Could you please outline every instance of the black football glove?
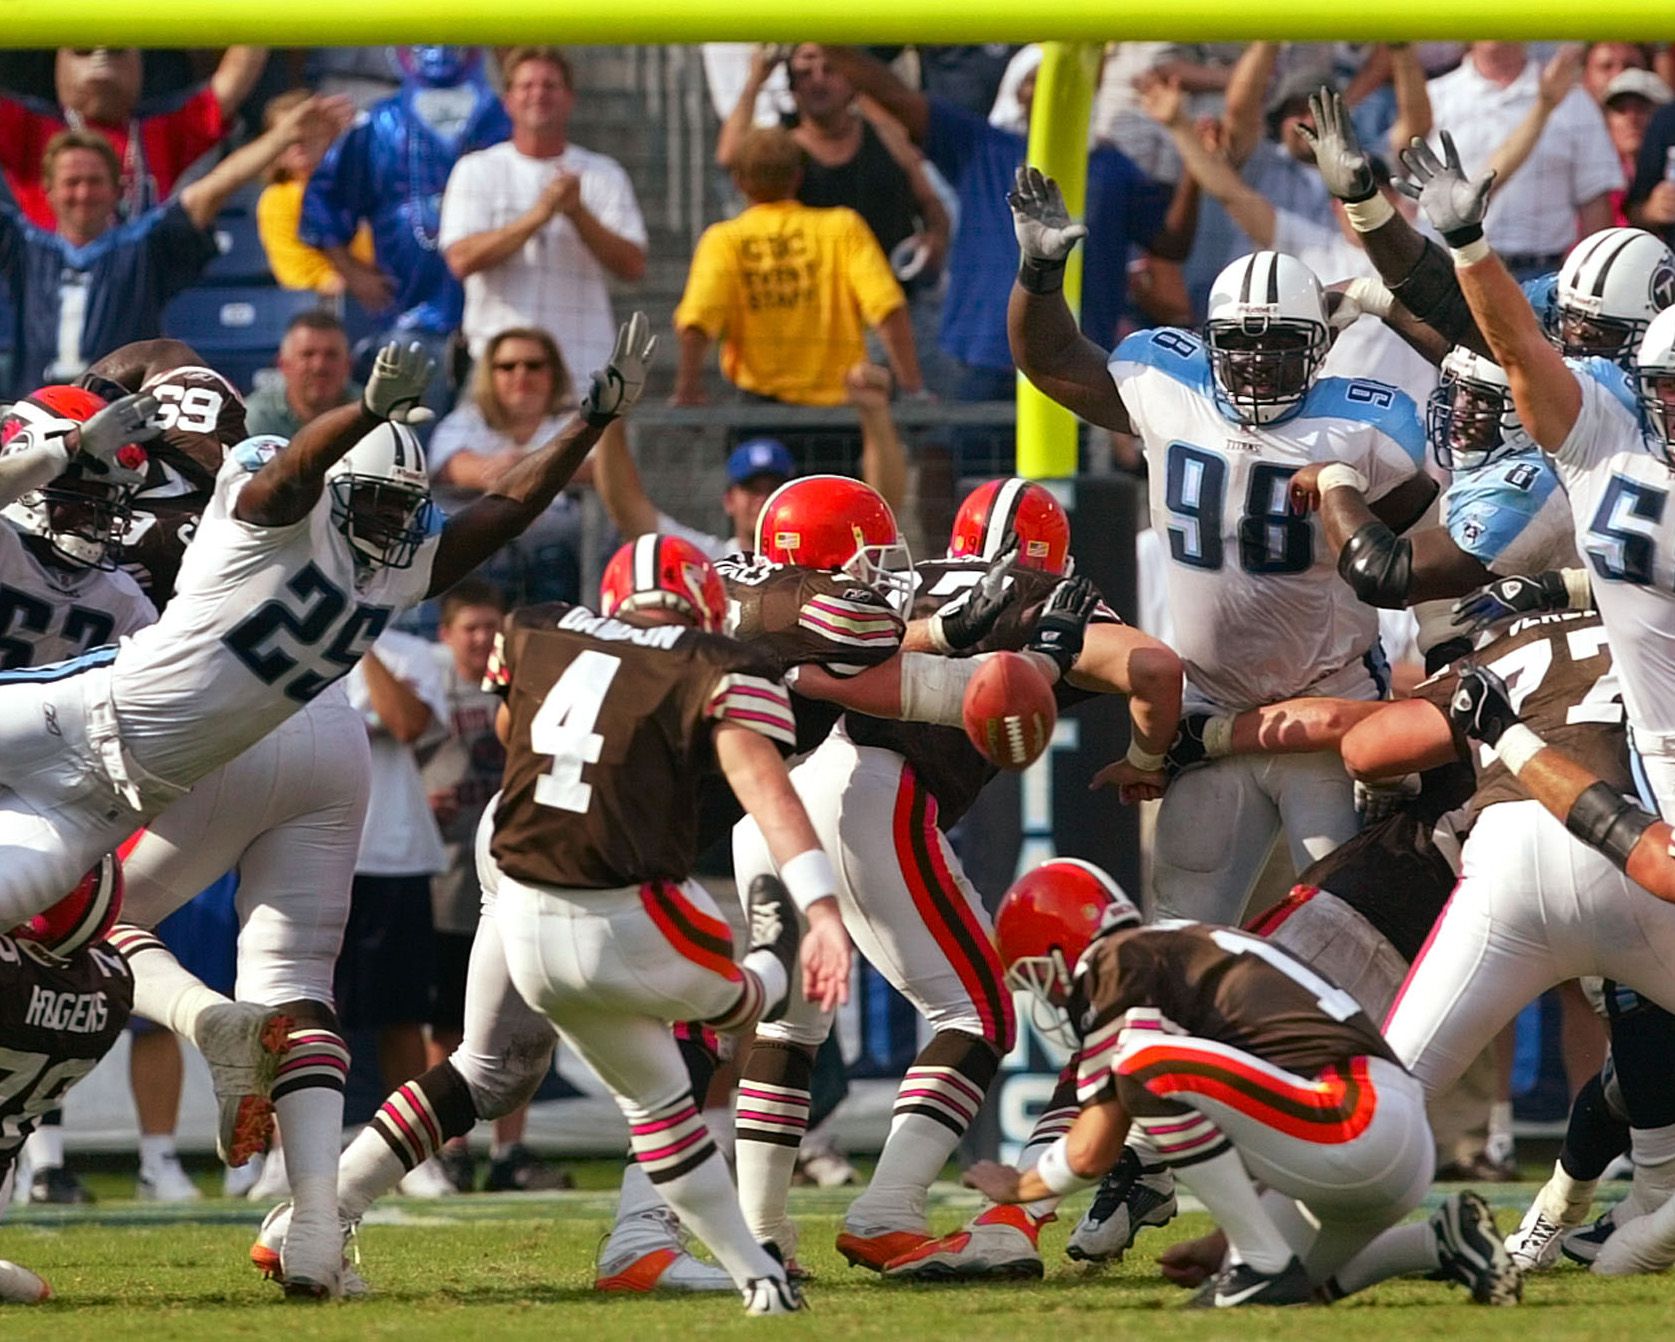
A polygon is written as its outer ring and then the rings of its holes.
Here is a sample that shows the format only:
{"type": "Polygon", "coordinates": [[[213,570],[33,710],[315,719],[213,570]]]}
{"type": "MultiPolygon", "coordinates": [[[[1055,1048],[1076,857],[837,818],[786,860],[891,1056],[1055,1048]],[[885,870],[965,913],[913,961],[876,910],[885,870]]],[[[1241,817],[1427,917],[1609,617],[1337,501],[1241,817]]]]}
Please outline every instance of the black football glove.
{"type": "Polygon", "coordinates": [[[1506,684],[1498,675],[1484,667],[1468,665],[1459,675],[1457,688],[1449,703],[1448,715],[1453,725],[1464,734],[1493,748],[1507,729],[1520,721],[1511,704],[1506,684]]]}
{"type": "Polygon", "coordinates": [[[1204,743],[1204,730],[1213,715],[1205,713],[1183,713],[1176,736],[1165,753],[1164,771],[1167,779],[1171,781],[1187,770],[1211,762],[1204,743]]]}
{"type": "Polygon", "coordinates": [[[1071,578],[1060,582],[1044,604],[1025,649],[1053,658],[1062,675],[1067,675],[1082,651],[1086,625],[1100,602],[1099,592],[1087,578],[1071,578]]]}
{"type": "Polygon", "coordinates": [[[938,611],[935,616],[943,640],[951,652],[964,652],[977,646],[993,629],[1000,617],[1018,597],[1017,585],[1009,580],[1008,572],[1019,550],[1019,538],[1014,532],[1006,545],[992,561],[978,581],[938,611]]]}
{"type": "Polygon", "coordinates": [[[1568,609],[1570,604],[1570,594],[1562,573],[1554,569],[1533,576],[1515,575],[1495,580],[1459,599],[1452,608],[1455,621],[1465,625],[1473,635],[1522,616],[1568,609]]]}

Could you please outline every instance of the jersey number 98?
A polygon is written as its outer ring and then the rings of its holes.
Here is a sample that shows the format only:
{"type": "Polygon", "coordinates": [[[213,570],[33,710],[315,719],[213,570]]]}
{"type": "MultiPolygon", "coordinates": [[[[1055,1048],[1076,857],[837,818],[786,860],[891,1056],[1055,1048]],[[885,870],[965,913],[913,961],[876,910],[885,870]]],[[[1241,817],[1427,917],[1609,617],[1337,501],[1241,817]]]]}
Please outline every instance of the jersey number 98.
{"type": "MultiPolygon", "coordinates": [[[[1224,568],[1224,522],[1227,485],[1227,462],[1221,457],[1186,443],[1175,442],[1169,445],[1166,460],[1166,505],[1173,518],[1167,530],[1171,555],[1175,561],[1197,568],[1215,571],[1224,568]]],[[[1234,530],[1239,568],[1252,574],[1293,574],[1307,571],[1314,563],[1314,530],[1309,520],[1291,514],[1287,487],[1296,467],[1258,462],[1250,470],[1243,511],[1234,530]]]]}

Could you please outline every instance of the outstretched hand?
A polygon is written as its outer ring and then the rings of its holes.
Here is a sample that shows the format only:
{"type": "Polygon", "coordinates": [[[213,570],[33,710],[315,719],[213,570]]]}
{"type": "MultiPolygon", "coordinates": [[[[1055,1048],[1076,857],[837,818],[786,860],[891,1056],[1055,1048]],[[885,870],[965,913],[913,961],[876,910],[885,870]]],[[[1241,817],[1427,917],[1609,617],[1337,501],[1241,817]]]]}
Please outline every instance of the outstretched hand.
{"type": "Polygon", "coordinates": [[[580,412],[590,423],[606,422],[627,412],[636,404],[643,392],[649,367],[658,342],[644,313],[637,311],[619,328],[611,357],[606,366],[592,375],[591,384],[580,406],[580,412]]]}
{"type": "Polygon", "coordinates": [[[1008,196],[1020,249],[1027,258],[1050,263],[1064,262],[1077,242],[1087,235],[1087,226],[1072,221],[1058,184],[1036,168],[1026,165],[1018,168],[1013,189],[1008,196]]]}
{"type": "Polygon", "coordinates": [[[1417,201],[1423,214],[1451,246],[1460,247],[1481,237],[1483,220],[1496,173],[1490,172],[1473,182],[1466,176],[1452,136],[1445,130],[1440,133],[1443,155],[1440,160],[1423,138],[1415,137],[1409,147],[1401,151],[1400,158],[1409,175],[1409,179],[1396,179],[1395,186],[1404,194],[1417,201]]]}

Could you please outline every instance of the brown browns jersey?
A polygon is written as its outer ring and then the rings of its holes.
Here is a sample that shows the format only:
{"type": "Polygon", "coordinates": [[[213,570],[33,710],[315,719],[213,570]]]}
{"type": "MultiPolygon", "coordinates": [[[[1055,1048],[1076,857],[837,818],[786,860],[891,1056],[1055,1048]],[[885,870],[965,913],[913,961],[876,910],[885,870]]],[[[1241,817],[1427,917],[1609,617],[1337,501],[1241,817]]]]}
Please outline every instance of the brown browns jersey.
{"type": "Polygon", "coordinates": [[[178,358],[193,360],[167,368],[129,367],[118,350],[110,364],[120,381],[90,371],[79,380],[108,398],[143,389],[160,400],[154,422],[162,433],[146,444],[149,459],[145,484],[136,492],[132,519],[124,537],[123,564],[161,611],[173,595],[180,560],[209,499],[226,450],[246,439],[245,406],[237,388],[182,347],[178,358]]]}
{"type": "MultiPolygon", "coordinates": [[[[1472,662],[1490,669],[1506,681],[1514,709],[1538,736],[1572,756],[1620,793],[1635,793],[1630,771],[1624,711],[1603,624],[1595,611],[1553,613],[1513,623],[1505,634],[1417,686],[1414,694],[1435,704],[1445,715],[1461,669],[1472,662]]],[[[1498,802],[1529,799],[1529,794],[1490,750],[1456,733],[1462,754],[1475,763],[1479,779],[1469,807],[1473,815],[1498,802]]]]}
{"type": "Polygon", "coordinates": [[[1145,1087],[1155,1066],[1145,1050],[1186,1036],[1238,1051],[1296,1075],[1313,1078],[1325,1069],[1364,1056],[1397,1061],[1381,1034],[1351,996],[1278,946],[1236,929],[1198,923],[1169,922],[1097,939],[1078,963],[1069,1010],[1083,1044],[1078,1060],[1078,1097],[1084,1105],[1115,1095],[1131,1114],[1152,1115],[1179,1111],[1178,1103],[1160,1098],[1145,1087]]]}
{"type": "MultiPolygon", "coordinates": [[[[945,829],[961,817],[998,770],[976,750],[962,728],[871,717],[850,712],[845,715],[845,731],[856,744],[892,750],[902,755],[937,803],[937,823],[945,829]]],[[[1013,568],[1008,576],[1018,598],[1007,606],[995,627],[971,653],[1019,650],[1025,646],[1042,607],[1063,577],[1033,569],[1013,568]]],[[[926,618],[942,609],[981,579],[990,562],[981,558],[943,558],[922,561],[915,565],[915,594],[911,611],[912,619],[926,618]]],[[[1055,685],[1054,696],[1061,711],[1094,696],[1061,680],[1055,685]]],[[[1120,623],[1120,618],[1101,601],[1093,622],[1120,623]]]]}
{"type": "Polygon", "coordinates": [[[686,879],[697,857],[699,789],[714,763],[712,733],[721,722],[745,726],[788,748],[796,735],[788,693],[771,666],[735,640],[679,625],[636,626],[597,615],[582,607],[553,602],[509,614],[490,666],[490,679],[504,685],[511,719],[506,769],[490,847],[499,868],[516,880],[576,889],[620,888],[653,881],[686,879]]]}
{"type": "Polygon", "coordinates": [[[96,942],[64,961],[52,958],[30,943],[0,935],[0,1061],[0,1179],[43,1114],[59,1106],[63,1094],[88,1074],[111,1048],[127,1024],[133,1004],[133,979],[125,958],[105,941],[96,942]]]}
{"type": "MultiPolygon", "coordinates": [[[[844,572],[778,564],[756,558],[734,556],[715,561],[729,600],[728,633],[766,661],[780,677],[800,665],[815,665],[839,677],[851,676],[886,661],[900,649],[905,624],[884,596],[844,572]]],[[[792,694],[798,726],[797,751],[809,751],[823,741],[842,712],[840,706],[792,694]]]]}

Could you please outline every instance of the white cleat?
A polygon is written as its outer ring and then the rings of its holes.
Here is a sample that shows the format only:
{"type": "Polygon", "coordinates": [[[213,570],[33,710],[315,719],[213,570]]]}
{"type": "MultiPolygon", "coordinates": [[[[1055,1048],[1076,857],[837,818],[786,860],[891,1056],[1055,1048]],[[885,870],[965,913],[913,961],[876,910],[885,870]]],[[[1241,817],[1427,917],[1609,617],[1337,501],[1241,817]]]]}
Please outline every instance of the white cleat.
{"type": "Polygon", "coordinates": [[[656,1290],[695,1292],[733,1291],[737,1289],[730,1275],[719,1267],[699,1260],[688,1251],[686,1233],[672,1209],[657,1207],[626,1217],[617,1223],[602,1244],[598,1255],[595,1290],[618,1293],[641,1293],[656,1290]]]}
{"type": "Polygon", "coordinates": [[[1598,1180],[1574,1180],[1557,1161],[1553,1173],[1533,1200],[1516,1231],[1505,1240],[1505,1246],[1513,1261],[1523,1273],[1543,1270],[1559,1263],[1565,1236],[1582,1224],[1591,1205],[1598,1180]]]}
{"type": "Polygon", "coordinates": [[[272,1209],[264,1219],[249,1253],[252,1262],[267,1278],[280,1284],[287,1297],[299,1299],[363,1298],[371,1292],[358,1271],[359,1255],[357,1240],[358,1223],[340,1216],[337,1262],[317,1261],[306,1245],[290,1245],[293,1204],[285,1201],[272,1209]]]}
{"type": "Polygon", "coordinates": [[[167,1203],[183,1203],[200,1200],[204,1194],[187,1175],[177,1156],[172,1154],[158,1160],[150,1166],[142,1165],[136,1184],[137,1200],[167,1203]]]}
{"type": "Polygon", "coordinates": [[[434,1199],[458,1195],[458,1190],[443,1168],[439,1160],[432,1156],[406,1173],[397,1185],[398,1192],[404,1196],[422,1199],[434,1199]]]}
{"type": "Polygon", "coordinates": [[[51,1288],[45,1280],[28,1268],[6,1260],[0,1260],[0,1301],[16,1304],[38,1304],[52,1297],[51,1288]]]}
{"type": "Polygon", "coordinates": [[[797,1284],[784,1278],[762,1277],[750,1280],[744,1289],[743,1296],[746,1314],[752,1316],[765,1316],[789,1314],[806,1310],[807,1305],[797,1284]]]}
{"type": "Polygon", "coordinates": [[[1040,1279],[1044,1269],[1037,1241],[1039,1225],[1022,1206],[999,1205],[987,1208],[958,1231],[923,1243],[887,1263],[882,1274],[889,1279],[925,1281],[1040,1279]]]}
{"type": "Polygon", "coordinates": [[[225,1164],[236,1167],[264,1149],[271,1128],[273,1111],[270,1095],[292,1026],[290,1017],[271,1008],[252,1003],[230,1002],[205,1008],[193,1024],[193,1042],[207,1061],[219,1109],[217,1137],[218,1153],[225,1164]]]}

